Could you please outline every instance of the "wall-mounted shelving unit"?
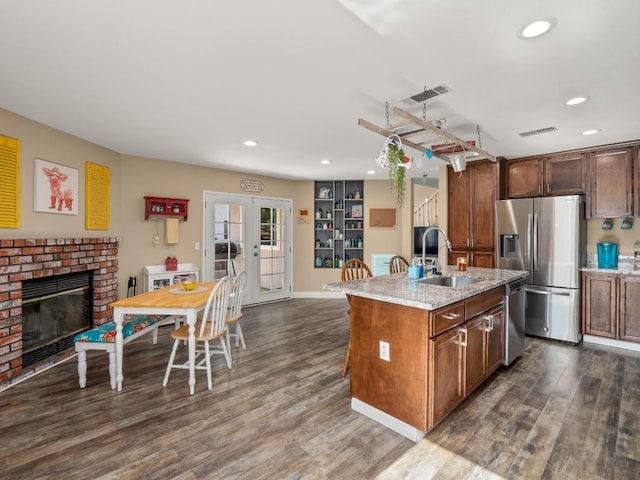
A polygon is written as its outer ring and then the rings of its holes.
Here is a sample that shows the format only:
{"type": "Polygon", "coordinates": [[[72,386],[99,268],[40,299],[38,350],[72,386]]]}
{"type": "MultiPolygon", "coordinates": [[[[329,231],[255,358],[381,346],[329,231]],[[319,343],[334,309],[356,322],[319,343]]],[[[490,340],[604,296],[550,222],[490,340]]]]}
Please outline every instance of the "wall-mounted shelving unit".
{"type": "Polygon", "coordinates": [[[164,197],[145,196],[145,220],[153,218],[182,217],[186,222],[188,217],[188,199],[180,199],[164,197]]]}
{"type": "Polygon", "coordinates": [[[315,234],[314,257],[314,268],[342,268],[343,263],[352,258],[363,259],[364,243],[364,181],[315,181],[314,217],[313,221],[315,234]]]}

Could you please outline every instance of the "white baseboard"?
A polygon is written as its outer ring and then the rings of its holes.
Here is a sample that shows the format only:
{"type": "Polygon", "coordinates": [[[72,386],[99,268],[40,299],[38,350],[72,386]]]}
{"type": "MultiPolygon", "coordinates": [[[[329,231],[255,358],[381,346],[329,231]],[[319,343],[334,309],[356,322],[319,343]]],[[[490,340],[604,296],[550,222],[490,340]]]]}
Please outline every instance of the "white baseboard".
{"type": "Polygon", "coordinates": [[[426,432],[421,431],[410,425],[374,407],[358,399],[352,397],[351,402],[351,408],[356,411],[368,417],[414,442],[418,442],[425,436],[426,432]]]}
{"type": "Polygon", "coordinates": [[[588,335],[583,335],[583,342],[601,345],[633,351],[640,352],[640,344],[624,341],[612,339],[604,337],[600,337],[588,335]]]}

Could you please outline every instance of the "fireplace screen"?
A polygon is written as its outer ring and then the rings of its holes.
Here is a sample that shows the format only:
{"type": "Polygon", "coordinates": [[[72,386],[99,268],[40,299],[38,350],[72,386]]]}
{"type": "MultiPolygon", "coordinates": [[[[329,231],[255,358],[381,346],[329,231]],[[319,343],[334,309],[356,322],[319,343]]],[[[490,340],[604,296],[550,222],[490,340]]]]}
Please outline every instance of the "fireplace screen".
{"type": "Polygon", "coordinates": [[[67,275],[42,278],[23,282],[22,340],[23,344],[23,367],[32,364],[66,349],[73,345],[72,339],[75,334],[92,327],[92,272],[83,272],[67,275]]]}

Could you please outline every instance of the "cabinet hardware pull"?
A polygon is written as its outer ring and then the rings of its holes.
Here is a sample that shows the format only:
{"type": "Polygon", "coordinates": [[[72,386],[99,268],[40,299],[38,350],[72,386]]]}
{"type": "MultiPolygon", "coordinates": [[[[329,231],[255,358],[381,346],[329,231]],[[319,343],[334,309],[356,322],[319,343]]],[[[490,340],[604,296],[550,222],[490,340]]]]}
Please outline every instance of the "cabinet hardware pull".
{"type": "Polygon", "coordinates": [[[547,193],[550,193],[550,185],[551,184],[547,183],[547,193]]]}
{"type": "Polygon", "coordinates": [[[493,321],[493,315],[487,315],[483,318],[489,322],[486,324],[485,325],[485,331],[488,332],[492,332],[494,328],[493,321]]]}
{"type": "Polygon", "coordinates": [[[467,345],[467,330],[465,329],[460,329],[459,332],[460,333],[464,335],[464,340],[461,340],[460,345],[464,347],[468,346],[467,345]]]}
{"type": "Polygon", "coordinates": [[[451,314],[443,315],[443,318],[449,320],[454,320],[460,317],[460,314],[458,313],[453,313],[451,314]]]}

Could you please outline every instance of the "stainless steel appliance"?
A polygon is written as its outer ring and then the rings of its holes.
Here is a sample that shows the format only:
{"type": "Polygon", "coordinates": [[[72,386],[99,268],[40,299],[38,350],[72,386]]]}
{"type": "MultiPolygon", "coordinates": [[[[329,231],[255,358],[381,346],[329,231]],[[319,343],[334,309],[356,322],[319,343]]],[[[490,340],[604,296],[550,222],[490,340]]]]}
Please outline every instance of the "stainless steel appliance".
{"type": "Polygon", "coordinates": [[[504,344],[503,365],[509,366],[517,358],[524,352],[525,346],[525,287],[526,283],[524,279],[520,279],[510,283],[505,286],[504,310],[505,311],[504,334],[504,344]]]}
{"type": "Polygon", "coordinates": [[[584,199],[580,195],[503,200],[496,201],[496,255],[498,268],[529,271],[526,281],[525,330],[528,334],[576,343],[582,341],[580,313],[580,268],[586,264],[586,223],[584,217],[584,199]]]}

